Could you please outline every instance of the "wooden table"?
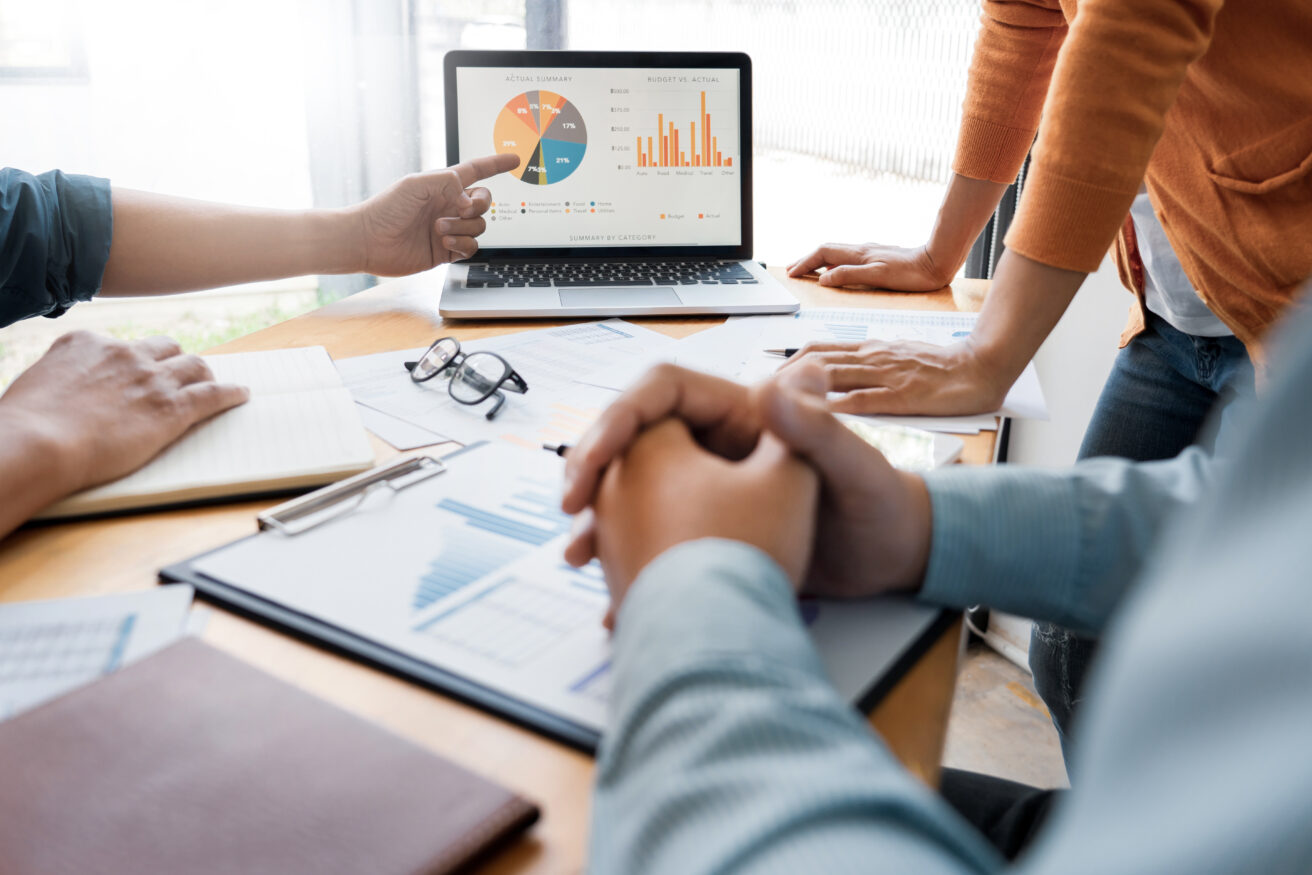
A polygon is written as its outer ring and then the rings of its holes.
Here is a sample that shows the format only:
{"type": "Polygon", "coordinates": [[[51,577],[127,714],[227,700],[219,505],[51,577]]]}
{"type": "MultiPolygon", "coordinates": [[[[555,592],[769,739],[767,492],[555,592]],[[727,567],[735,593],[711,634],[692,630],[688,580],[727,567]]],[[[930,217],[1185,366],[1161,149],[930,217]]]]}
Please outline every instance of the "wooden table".
{"type": "MultiPolygon", "coordinates": [[[[203,636],[212,644],[525,794],[542,805],[543,819],[526,838],[489,862],[488,872],[571,872],[583,869],[593,763],[591,757],[438,694],[304,644],[216,608],[203,636]]],[[[255,514],[271,503],[263,501],[24,528],[0,544],[0,602],[125,592],[153,586],[158,568],[254,532],[255,514]]],[[[219,347],[213,352],[235,352],[322,344],[336,358],[425,345],[444,333],[468,339],[560,324],[526,320],[443,323],[436,310],[441,275],[427,274],[393,281],[219,347]]],[[[880,704],[870,719],[900,760],[930,784],[937,779],[962,638],[959,622],[943,635],[880,704]]],[[[927,294],[858,293],[825,289],[812,281],[790,280],[775,272],[806,305],[938,309],[976,309],[987,283],[962,281],[953,289],[927,294]]],[[[722,321],[718,318],[684,317],[643,321],[650,328],[681,338],[722,321]]],[[[993,459],[995,432],[966,438],[964,462],[984,465],[993,459]]],[[[375,438],[379,462],[397,453],[375,438]]]]}

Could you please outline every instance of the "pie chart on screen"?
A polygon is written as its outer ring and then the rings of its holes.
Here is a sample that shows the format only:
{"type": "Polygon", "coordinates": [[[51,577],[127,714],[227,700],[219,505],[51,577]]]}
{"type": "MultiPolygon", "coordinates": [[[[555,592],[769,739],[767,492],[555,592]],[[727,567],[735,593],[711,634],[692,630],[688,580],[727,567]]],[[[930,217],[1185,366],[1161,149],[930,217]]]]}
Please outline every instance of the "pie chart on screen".
{"type": "Polygon", "coordinates": [[[520,165],[511,173],[526,183],[534,185],[549,185],[562,181],[573,173],[581,163],[586,151],[586,128],[579,110],[563,96],[547,90],[536,90],[523,93],[508,101],[498,115],[494,130],[495,151],[499,153],[513,153],[519,157],[520,165]]]}

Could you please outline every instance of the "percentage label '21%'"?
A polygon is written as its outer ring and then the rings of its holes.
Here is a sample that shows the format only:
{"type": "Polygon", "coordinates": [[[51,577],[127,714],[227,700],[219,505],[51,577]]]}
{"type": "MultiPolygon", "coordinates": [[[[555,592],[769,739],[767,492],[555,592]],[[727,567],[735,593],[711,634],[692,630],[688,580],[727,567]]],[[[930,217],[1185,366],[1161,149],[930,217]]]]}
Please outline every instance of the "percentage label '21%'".
{"type": "Polygon", "coordinates": [[[569,177],[582,163],[587,148],[586,125],[577,107],[562,96],[546,90],[524,92],[507,102],[497,117],[493,133],[493,143],[498,153],[514,153],[520,160],[520,166],[511,173],[526,183],[536,185],[554,184],[569,177]]]}

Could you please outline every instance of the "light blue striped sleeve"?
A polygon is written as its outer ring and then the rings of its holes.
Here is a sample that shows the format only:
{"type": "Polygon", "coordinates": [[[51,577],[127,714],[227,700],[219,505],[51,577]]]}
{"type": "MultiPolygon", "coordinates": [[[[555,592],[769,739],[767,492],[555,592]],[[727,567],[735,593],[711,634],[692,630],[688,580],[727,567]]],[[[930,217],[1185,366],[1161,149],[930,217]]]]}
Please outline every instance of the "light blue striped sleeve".
{"type": "Polygon", "coordinates": [[[1174,459],[1144,464],[1113,458],[1088,460],[1069,469],[1053,470],[1008,466],[989,468],[954,466],[925,474],[932,505],[933,529],[931,552],[920,598],[944,606],[961,607],[980,604],[1092,634],[1099,632],[1147,560],[1165,524],[1205,493],[1214,462],[1203,452],[1192,447],[1174,459]]]}
{"type": "Polygon", "coordinates": [[[762,552],[736,542],[703,540],[674,547],[649,565],[632,588],[618,618],[610,726],[600,750],[590,849],[590,868],[597,873],[826,872],[985,872],[1000,869],[1003,861],[956,814],[903,770],[856,712],[831,687],[799,617],[793,592],[780,568],[762,552]]]}

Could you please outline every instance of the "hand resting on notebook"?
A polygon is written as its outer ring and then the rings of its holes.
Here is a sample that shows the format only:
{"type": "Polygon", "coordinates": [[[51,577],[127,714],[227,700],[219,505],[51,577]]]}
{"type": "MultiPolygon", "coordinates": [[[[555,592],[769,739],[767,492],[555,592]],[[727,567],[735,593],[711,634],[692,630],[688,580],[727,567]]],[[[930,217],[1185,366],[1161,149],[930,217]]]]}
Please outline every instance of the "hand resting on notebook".
{"type": "Polygon", "coordinates": [[[80,331],[61,336],[39,362],[20,376],[0,398],[0,478],[7,499],[0,506],[0,534],[6,533],[50,502],[84,488],[122,476],[140,467],[194,424],[245,401],[248,393],[241,387],[216,383],[205,363],[195,356],[182,354],[176,342],[160,336],[128,343],[80,331]]]}

